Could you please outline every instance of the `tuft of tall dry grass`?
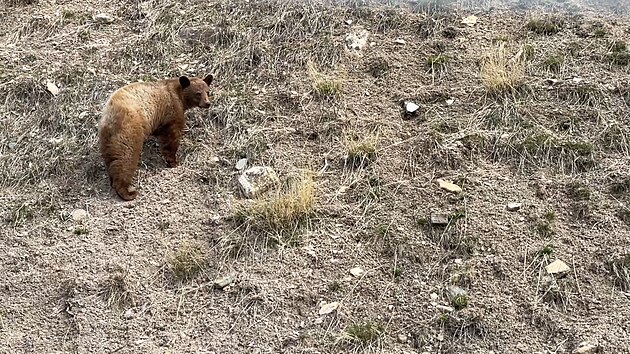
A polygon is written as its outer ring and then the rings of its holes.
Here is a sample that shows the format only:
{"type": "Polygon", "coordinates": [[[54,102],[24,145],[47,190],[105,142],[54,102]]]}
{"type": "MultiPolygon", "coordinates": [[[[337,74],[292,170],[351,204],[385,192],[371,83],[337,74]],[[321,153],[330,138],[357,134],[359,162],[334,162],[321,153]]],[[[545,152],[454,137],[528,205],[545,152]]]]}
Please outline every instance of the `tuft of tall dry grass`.
{"type": "Polygon", "coordinates": [[[480,74],[481,80],[485,88],[492,94],[505,93],[512,92],[523,84],[525,78],[526,62],[523,48],[513,58],[508,58],[504,43],[500,43],[488,53],[485,56],[482,60],[480,74]]]}
{"type": "Polygon", "coordinates": [[[307,72],[309,76],[312,83],[312,88],[314,93],[319,97],[323,98],[332,99],[340,97],[342,93],[342,81],[332,75],[327,75],[323,73],[317,68],[313,62],[309,61],[307,64],[307,72]]]}
{"type": "Polygon", "coordinates": [[[279,233],[292,230],[300,224],[307,220],[314,210],[315,196],[315,190],[311,172],[304,171],[301,175],[291,179],[282,187],[266,195],[254,200],[249,203],[239,203],[236,207],[236,211],[237,219],[249,223],[256,228],[279,233]]]}

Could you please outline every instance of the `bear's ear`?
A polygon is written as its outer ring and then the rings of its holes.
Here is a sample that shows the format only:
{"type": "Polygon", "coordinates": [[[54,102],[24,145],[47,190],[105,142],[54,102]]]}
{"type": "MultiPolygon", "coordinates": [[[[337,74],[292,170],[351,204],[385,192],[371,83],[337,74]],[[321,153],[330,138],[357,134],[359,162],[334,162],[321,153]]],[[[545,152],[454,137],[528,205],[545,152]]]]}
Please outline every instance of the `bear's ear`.
{"type": "Polygon", "coordinates": [[[213,80],[213,76],[214,75],[210,74],[206,76],[203,80],[208,86],[210,86],[213,80]]]}
{"type": "Polygon", "coordinates": [[[183,76],[179,77],[179,82],[182,88],[183,89],[188,88],[186,87],[190,86],[190,81],[186,76],[183,76]]]}

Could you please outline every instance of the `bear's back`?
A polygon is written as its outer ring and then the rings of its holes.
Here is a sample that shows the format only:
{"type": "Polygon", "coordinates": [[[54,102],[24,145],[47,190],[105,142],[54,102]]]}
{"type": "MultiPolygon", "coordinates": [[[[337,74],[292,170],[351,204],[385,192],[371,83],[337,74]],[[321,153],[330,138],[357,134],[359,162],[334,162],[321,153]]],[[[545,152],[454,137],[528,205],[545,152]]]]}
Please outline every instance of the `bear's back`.
{"type": "Polygon", "coordinates": [[[158,125],[171,114],[174,108],[172,95],[171,91],[166,82],[139,82],[132,83],[118,89],[111,95],[104,108],[103,115],[103,121],[123,119],[128,123],[142,125],[146,130],[150,130],[158,125]]]}

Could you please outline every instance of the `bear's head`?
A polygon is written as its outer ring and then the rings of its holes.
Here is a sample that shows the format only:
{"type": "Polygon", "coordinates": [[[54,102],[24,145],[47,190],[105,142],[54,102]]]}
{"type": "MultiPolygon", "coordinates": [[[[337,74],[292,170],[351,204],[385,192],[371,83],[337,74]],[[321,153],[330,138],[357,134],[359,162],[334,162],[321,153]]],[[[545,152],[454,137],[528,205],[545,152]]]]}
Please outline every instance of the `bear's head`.
{"type": "Polygon", "coordinates": [[[210,104],[209,97],[209,87],[214,77],[211,74],[202,79],[197,77],[191,78],[184,76],[179,77],[179,83],[181,86],[184,103],[187,108],[197,107],[204,108],[209,108],[210,104]]]}

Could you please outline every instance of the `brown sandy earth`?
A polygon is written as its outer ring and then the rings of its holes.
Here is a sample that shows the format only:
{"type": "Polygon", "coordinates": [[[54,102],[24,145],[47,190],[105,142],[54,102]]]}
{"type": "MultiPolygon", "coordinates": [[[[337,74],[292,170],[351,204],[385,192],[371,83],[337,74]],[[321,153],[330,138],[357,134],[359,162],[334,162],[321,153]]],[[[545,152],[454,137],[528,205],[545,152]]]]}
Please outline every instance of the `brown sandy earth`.
{"type": "Polygon", "coordinates": [[[10,0],[0,4],[0,147],[0,353],[571,353],[586,342],[595,348],[585,353],[630,353],[629,153],[630,74],[624,44],[630,39],[629,17],[624,9],[521,7],[396,7],[352,5],[322,6],[279,1],[85,2],[10,0]],[[132,203],[121,202],[110,188],[96,146],[96,125],[102,105],[112,91],[128,82],[176,77],[184,72],[194,76],[214,72],[217,84],[212,111],[191,110],[177,169],[167,169],[153,140],[146,144],[135,182],[140,196],[132,203]],[[315,172],[314,211],[288,238],[237,222],[234,207],[241,201],[234,164],[245,156],[250,165],[272,166],[282,178],[304,167],[315,172]],[[510,59],[523,47],[534,52],[527,60],[522,85],[506,94],[490,95],[480,79],[480,64],[502,43],[510,59]],[[348,137],[374,145],[370,163],[353,168],[346,165],[348,137]],[[307,68],[311,62],[322,75],[342,83],[337,97],[318,98],[307,68]],[[199,273],[176,280],[173,258],[197,246],[199,273]],[[370,32],[366,46],[357,53],[345,49],[347,33],[370,32]],[[531,18],[559,23],[557,33],[539,34],[526,27],[531,18]],[[450,179],[464,190],[457,195],[438,188],[438,178],[450,179]],[[402,116],[402,100],[410,100],[421,106],[417,117],[402,116]],[[570,267],[566,273],[549,275],[544,267],[558,259],[570,267]],[[448,227],[429,226],[432,213],[449,216],[448,227]],[[234,281],[222,290],[213,287],[215,278],[231,275],[234,281]],[[337,310],[320,316],[322,305],[340,301],[337,310]],[[461,22],[471,13],[479,17],[472,27],[461,22]],[[518,211],[507,211],[507,203],[523,203],[518,211]],[[85,218],[71,216],[76,209],[88,211],[85,218]],[[349,272],[356,266],[365,271],[357,277],[349,272]]]}

